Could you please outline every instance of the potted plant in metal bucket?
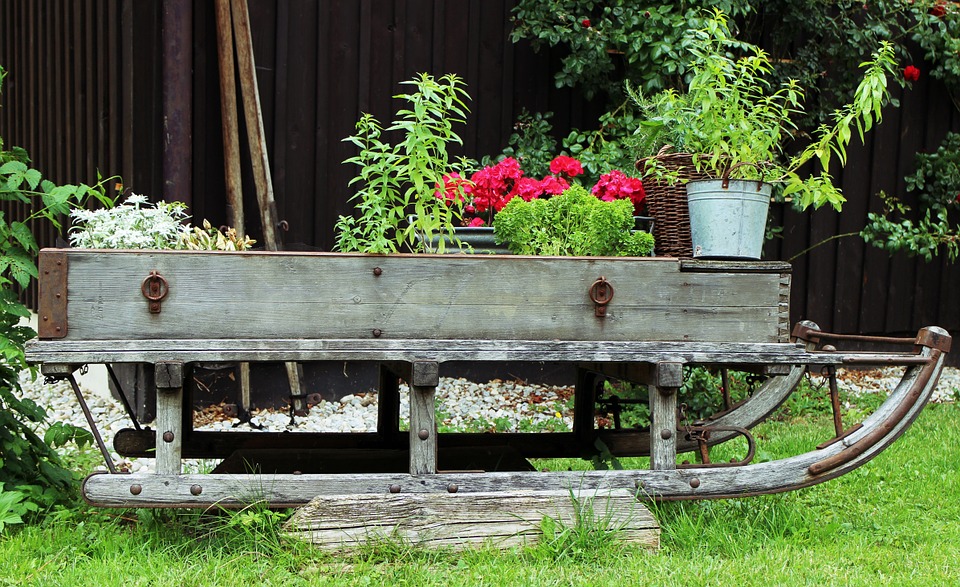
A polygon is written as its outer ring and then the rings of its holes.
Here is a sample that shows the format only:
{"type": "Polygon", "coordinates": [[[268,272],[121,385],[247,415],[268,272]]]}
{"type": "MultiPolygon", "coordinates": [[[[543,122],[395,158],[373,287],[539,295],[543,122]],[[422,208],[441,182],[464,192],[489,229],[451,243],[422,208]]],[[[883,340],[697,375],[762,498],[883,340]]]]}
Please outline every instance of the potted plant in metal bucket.
{"type": "MultiPolygon", "coordinates": [[[[846,164],[846,148],[855,132],[860,138],[880,120],[882,107],[888,101],[887,76],[896,67],[892,45],[884,43],[863,66],[865,72],[851,103],[833,112],[833,124],[817,128],[809,145],[791,157],[784,150],[785,139],[798,133],[793,119],[804,112],[802,88],[792,79],[773,89],[765,77],[773,70],[769,55],[758,47],[733,39],[724,13],[716,10],[705,28],[689,33],[689,49],[695,58],[690,67],[691,76],[686,92],[666,90],[648,98],[634,93],[634,97],[648,115],[641,129],[652,142],[674,145],[691,154],[696,170],[710,177],[685,183],[694,257],[759,259],[766,225],[767,210],[774,184],[782,184],[779,196],[791,200],[801,209],[829,204],[839,211],[845,199],[831,180],[830,165],[833,160],[846,164]],[[816,171],[802,176],[800,172],[811,161],[817,164],[816,171]]],[[[645,161],[645,172],[659,179],[675,180],[654,156],[645,161]]]]}

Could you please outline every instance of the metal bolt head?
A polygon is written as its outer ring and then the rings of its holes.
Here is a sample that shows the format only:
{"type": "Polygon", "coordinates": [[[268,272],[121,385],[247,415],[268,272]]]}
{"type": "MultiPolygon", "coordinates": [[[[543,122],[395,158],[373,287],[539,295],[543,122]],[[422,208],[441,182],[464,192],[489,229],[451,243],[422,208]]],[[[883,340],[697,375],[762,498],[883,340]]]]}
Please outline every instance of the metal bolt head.
{"type": "Polygon", "coordinates": [[[418,433],[418,437],[422,440],[426,441],[429,437],[429,433],[428,430],[424,429],[421,429],[418,433]]]}
{"type": "Polygon", "coordinates": [[[701,484],[699,478],[692,478],[689,483],[690,487],[695,489],[699,487],[701,484]]]}
{"type": "Polygon", "coordinates": [[[450,493],[457,493],[458,489],[457,485],[452,483],[448,485],[447,490],[450,493]]]}
{"type": "Polygon", "coordinates": [[[199,496],[202,492],[202,487],[199,485],[192,485],[190,488],[190,493],[194,496],[199,496]]]}
{"type": "Polygon", "coordinates": [[[130,493],[133,495],[140,495],[142,491],[142,486],[138,484],[135,484],[130,486],[130,493]]]}
{"type": "Polygon", "coordinates": [[[377,328],[378,329],[373,329],[372,334],[375,337],[380,337],[382,334],[382,330],[377,328]]]}
{"type": "Polygon", "coordinates": [[[163,433],[162,437],[163,441],[169,443],[173,442],[174,438],[175,438],[174,433],[170,431],[167,431],[163,433]]]}
{"type": "Polygon", "coordinates": [[[672,431],[668,429],[665,429],[661,431],[660,435],[663,440],[667,440],[671,438],[672,436],[672,431]]]}
{"type": "Polygon", "coordinates": [[[378,276],[382,275],[383,270],[379,267],[375,267],[373,270],[373,272],[374,276],[378,276]]]}
{"type": "Polygon", "coordinates": [[[400,485],[394,484],[393,484],[389,486],[389,492],[394,494],[398,493],[402,490],[401,489],[400,485]]]}

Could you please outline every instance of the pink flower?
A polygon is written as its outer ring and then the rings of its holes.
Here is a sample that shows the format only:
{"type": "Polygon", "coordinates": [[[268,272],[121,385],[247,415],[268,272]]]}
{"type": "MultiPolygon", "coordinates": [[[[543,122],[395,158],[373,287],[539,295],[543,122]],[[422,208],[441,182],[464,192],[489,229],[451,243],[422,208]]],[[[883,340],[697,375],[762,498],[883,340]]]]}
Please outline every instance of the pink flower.
{"type": "Polygon", "coordinates": [[[552,176],[548,176],[541,180],[537,180],[530,178],[522,178],[518,184],[517,193],[523,200],[528,201],[545,196],[550,196],[559,195],[569,188],[569,184],[562,178],[552,176]]]}
{"type": "Polygon", "coordinates": [[[555,175],[563,175],[569,178],[575,177],[584,173],[583,167],[579,160],[571,157],[561,155],[553,159],[550,164],[550,172],[555,175]]]}
{"type": "Polygon", "coordinates": [[[498,211],[515,195],[516,186],[523,174],[519,164],[514,158],[508,157],[493,166],[488,166],[474,173],[471,179],[473,186],[470,191],[476,212],[482,213],[492,209],[498,211]]]}
{"type": "Polygon", "coordinates": [[[581,24],[583,27],[584,28],[589,28],[591,25],[591,21],[588,19],[583,19],[581,23],[581,24]]]}
{"type": "Polygon", "coordinates": [[[475,217],[469,222],[468,226],[473,227],[480,227],[485,225],[485,224],[484,220],[480,217],[475,217]]]}
{"type": "Polygon", "coordinates": [[[598,182],[592,189],[592,193],[601,200],[610,201],[621,199],[629,199],[634,205],[635,211],[640,211],[646,196],[641,179],[630,177],[618,170],[613,170],[601,176],[598,182]]]}
{"type": "Polygon", "coordinates": [[[920,71],[916,66],[910,65],[905,67],[903,71],[903,77],[908,81],[914,82],[918,80],[920,76],[920,71]]]}

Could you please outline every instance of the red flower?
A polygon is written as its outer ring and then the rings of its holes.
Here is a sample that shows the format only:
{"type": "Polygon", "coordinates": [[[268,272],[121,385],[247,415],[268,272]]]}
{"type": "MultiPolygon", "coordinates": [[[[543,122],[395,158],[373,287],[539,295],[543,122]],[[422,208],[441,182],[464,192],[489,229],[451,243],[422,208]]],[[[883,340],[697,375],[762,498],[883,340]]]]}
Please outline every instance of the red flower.
{"type": "Polygon", "coordinates": [[[584,173],[583,168],[579,160],[571,157],[561,155],[553,159],[550,164],[550,173],[557,175],[562,175],[571,178],[575,177],[584,173]]]}
{"type": "Polygon", "coordinates": [[[903,69],[903,77],[908,81],[914,82],[918,80],[920,76],[920,71],[916,66],[910,65],[903,69]]]}
{"type": "Polygon", "coordinates": [[[475,217],[469,222],[468,226],[473,227],[480,227],[485,225],[485,223],[483,219],[479,217],[475,217]]]}
{"type": "Polygon", "coordinates": [[[486,167],[474,173],[471,179],[474,185],[469,191],[473,198],[473,204],[477,212],[481,213],[491,209],[498,211],[516,194],[516,187],[523,174],[519,164],[514,158],[508,157],[495,165],[486,167]]]}
{"type": "Polygon", "coordinates": [[[634,205],[635,211],[640,211],[645,197],[645,193],[641,179],[630,177],[618,170],[614,170],[606,174],[602,175],[597,183],[592,189],[592,193],[601,200],[610,201],[621,199],[630,199],[634,205]]]}
{"type": "Polygon", "coordinates": [[[927,12],[931,15],[937,18],[943,18],[947,12],[946,3],[942,1],[939,1],[927,12]]]}
{"type": "Polygon", "coordinates": [[[456,201],[464,201],[464,194],[468,192],[471,185],[468,179],[462,177],[457,173],[451,173],[443,176],[443,186],[437,185],[438,190],[435,194],[437,198],[444,199],[448,205],[456,201]]]}
{"type": "Polygon", "coordinates": [[[581,23],[584,28],[589,28],[591,25],[591,21],[588,19],[583,19],[581,23]]]}

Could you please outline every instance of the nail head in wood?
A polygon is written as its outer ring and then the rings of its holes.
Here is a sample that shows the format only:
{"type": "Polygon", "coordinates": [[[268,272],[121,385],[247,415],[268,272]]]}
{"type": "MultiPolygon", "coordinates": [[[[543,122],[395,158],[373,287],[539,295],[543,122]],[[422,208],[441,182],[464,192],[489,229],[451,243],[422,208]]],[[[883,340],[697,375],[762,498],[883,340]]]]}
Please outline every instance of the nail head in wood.
{"type": "Polygon", "coordinates": [[[418,433],[418,437],[422,440],[426,441],[429,437],[429,432],[425,429],[421,429],[418,433]]]}
{"type": "Polygon", "coordinates": [[[400,492],[402,488],[398,485],[394,484],[389,486],[389,492],[395,494],[400,492]]]}
{"type": "Polygon", "coordinates": [[[701,484],[699,478],[692,478],[689,483],[690,487],[695,489],[699,487],[701,484]]]}
{"type": "Polygon", "coordinates": [[[667,440],[671,438],[672,434],[671,430],[667,429],[665,429],[661,431],[660,435],[663,440],[667,440]]]}
{"type": "Polygon", "coordinates": [[[163,433],[162,437],[163,441],[168,443],[172,443],[175,437],[174,433],[170,431],[167,431],[163,433]]]}
{"type": "Polygon", "coordinates": [[[192,485],[190,489],[190,493],[194,496],[198,496],[201,495],[202,491],[202,487],[199,485],[192,485]]]}
{"type": "Polygon", "coordinates": [[[140,495],[142,491],[142,486],[138,484],[135,484],[130,486],[130,493],[133,495],[140,495]]]}

